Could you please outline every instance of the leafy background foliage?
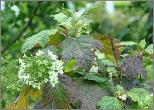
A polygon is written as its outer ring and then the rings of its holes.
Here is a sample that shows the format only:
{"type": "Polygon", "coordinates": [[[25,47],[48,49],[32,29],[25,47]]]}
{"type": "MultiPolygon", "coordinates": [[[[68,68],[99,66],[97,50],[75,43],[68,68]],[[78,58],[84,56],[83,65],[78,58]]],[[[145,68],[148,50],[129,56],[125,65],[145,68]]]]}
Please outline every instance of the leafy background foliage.
{"type": "Polygon", "coordinates": [[[139,108],[150,109],[152,106],[152,78],[153,74],[152,69],[153,47],[152,42],[152,15],[152,4],[150,1],[132,2],[114,2],[115,10],[111,15],[106,9],[106,3],[101,1],[97,2],[93,1],[60,1],[44,2],[46,1],[38,2],[35,1],[31,2],[8,2],[4,2],[5,8],[1,10],[2,16],[2,44],[1,48],[2,56],[1,58],[2,62],[2,108],[15,109],[26,109],[30,108],[41,109],[57,108],[62,109],[71,109],[75,108],[88,109],[94,109],[98,108],[102,109],[139,108]],[[64,75],[59,76],[60,78],[60,83],[53,89],[49,82],[39,91],[31,87],[18,82],[18,75],[19,67],[18,58],[23,56],[23,54],[30,55],[30,54],[34,55],[38,48],[46,53],[49,49],[51,51],[64,61],[64,75]],[[117,85],[124,89],[117,90],[117,85]],[[79,16],[81,13],[84,15],[79,16]],[[14,8],[17,8],[15,12],[14,8]],[[140,97],[141,95],[145,97],[140,97]]]}

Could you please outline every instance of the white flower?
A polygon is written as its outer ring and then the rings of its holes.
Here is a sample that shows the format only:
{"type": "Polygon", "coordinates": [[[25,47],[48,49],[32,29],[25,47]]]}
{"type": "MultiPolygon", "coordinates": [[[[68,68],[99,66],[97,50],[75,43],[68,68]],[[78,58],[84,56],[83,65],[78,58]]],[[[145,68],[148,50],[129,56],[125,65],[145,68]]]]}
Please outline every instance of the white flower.
{"type": "Polygon", "coordinates": [[[52,52],[48,50],[48,56],[53,60],[57,60],[58,57],[52,53],[52,52]]]}
{"type": "Polygon", "coordinates": [[[19,58],[19,62],[20,64],[23,63],[23,60],[19,58]]]}
{"type": "Polygon", "coordinates": [[[51,75],[53,76],[49,76],[50,81],[57,80],[58,80],[58,77],[55,75],[51,75]]]}
{"type": "Polygon", "coordinates": [[[20,68],[18,74],[18,76],[20,80],[24,80],[25,76],[24,71],[25,71],[25,67],[26,67],[22,59],[19,58],[20,68]]]}
{"type": "Polygon", "coordinates": [[[11,10],[13,10],[14,11],[16,16],[18,16],[20,12],[19,8],[15,5],[14,4],[11,8],[11,10]]]}
{"type": "Polygon", "coordinates": [[[40,89],[41,87],[41,83],[37,83],[37,89],[41,90],[40,89]]]}
{"type": "Polygon", "coordinates": [[[63,70],[59,70],[58,73],[63,74],[64,73],[63,70]]]}
{"type": "Polygon", "coordinates": [[[36,56],[40,56],[44,54],[44,52],[40,50],[38,50],[38,53],[37,51],[36,56]]]}
{"type": "Polygon", "coordinates": [[[55,87],[55,84],[58,83],[58,77],[55,75],[51,75],[53,76],[49,76],[49,80],[53,87],[55,87]]]}
{"type": "Polygon", "coordinates": [[[127,99],[127,95],[126,94],[122,94],[124,95],[119,96],[119,99],[126,100],[127,99]]]}
{"type": "Polygon", "coordinates": [[[109,76],[111,79],[113,75],[110,71],[109,76]]]}
{"type": "Polygon", "coordinates": [[[90,72],[94,72],[97,73],[99,69],[99,67],[94,65],[93,65],[90,70],[90,72]]]}
{"type": "Polygon", "coordinates": [[[56,86],[54,85],[58,83],[58,79],[51,79],[50,82],[51,83],[54,88],[56,86]]]}
{"type": "Polygon", "coordinates": [[[29,85],[33,85],[34,82],[33,81],[29,81],[29,85]]]}
{"type": "Polygon", "coordinates": [[[49,77],[49,79],[54,78],[58,78],[58,73],[56,72],[50,72],[49,77]]]}

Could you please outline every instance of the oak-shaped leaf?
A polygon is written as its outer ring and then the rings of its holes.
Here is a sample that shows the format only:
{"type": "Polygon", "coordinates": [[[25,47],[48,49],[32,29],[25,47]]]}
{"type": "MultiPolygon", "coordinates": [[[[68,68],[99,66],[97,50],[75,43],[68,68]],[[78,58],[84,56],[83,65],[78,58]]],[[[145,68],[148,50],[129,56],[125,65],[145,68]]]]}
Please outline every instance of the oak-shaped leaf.
{"type": "MultiPolygon", "coordinates": [[[[103,96],[109,95],[109,91],[107,90],[103,87],[102,87],[98,84],[94,82],[90,81],[82,80],[83,79],[79,79],[75,81],[76,86],[77,84],[78,92],[79,99],[81,102],[81,108],[79,109],[90,109],[95,110],[97,105],[97,103],[101,98],[103,96]]],[[[101,82],[102,84],[102,81],[101,82]]]]}
{"type": "Polygon", "coordinates": [[[71,109],[71,103],[70,96],[66,88],[65,89],[65,85],[63,83],[59,83],[53,88],[51,84],[49,83],[51,82],[48,82],[44,85],[43,90],[43,94],[41,100],[40,99],[38,103],[37,101],[37,103],[34,107],[34,109],[71,109]]]}
{"type": "Polygon", "coordinates": [[[102,48],[102,44],[98,41],[88,36],[79,36],[81,37],[71,38],[73,37],[64,40],[62,43],[62,49],[63,47],[62,55],[62,59],[66,61],[70,60],[75,58],[77,61],[77,66],[83,68],[84,68],[88,71],[91,68],[94,57],[94,52],[96,49],[100,49],[102,48]]]}
{"type": "Polygon", "coordinates": [[[124,62],[122,66],[122,67],[124,74],[128,80],[131,80],[136,78],[138,74],[142,75],[145,80],[147,77],[147,73],[145,69],[144,68],[143,62],[142,61],[140,57],[136,56],[129,56],[124,58],[124,62]]]}
{"type": "Polygon", "coordinates": [[[38,102],[34,108],[35,109],[60,109],[58,108],[64,109],[68,109],[70,103],[69,100],[71,101],[71,105],[72,109],[76,108],[77,109],[96,109],[97,102],[101,99],[102,95],[103,96],[109,95],[107,90],[100,86],[96,83],[87,81],[83,79],[79,78],[80,79],[73,80],[69,77],[65,75],[62,75],[58,78],[60,78],[61,85],[64,87],[65,91],[66,92],[59,91],[61,94],[60,98],[63,100],[52,99],[55,97],[56,99],[54,92],[55,94],[56,88],[52,88],[52,86],[45,86],[44,95],[43,99],[42,99],[38,102]],[[67,91],[70,97],[64,97],[67,91]],[[55,101],[56,100],[58,101],[55,101]],[[55,106],[56,105],[58,106],[55,106]]]}
{"type": "Polygon", "coordinates": [[[42,47],[45,47],[48,43],[49,40],[52,34],[53,36],[57,31],[57,29],[49,29],[47,30],[43,30],[40,32],[36,34],[32,35],[32,36],[27,38],[25,43],[24,43],[22,47],[21,52],[24,53],[36,46],[38,45],[42,47]]]}

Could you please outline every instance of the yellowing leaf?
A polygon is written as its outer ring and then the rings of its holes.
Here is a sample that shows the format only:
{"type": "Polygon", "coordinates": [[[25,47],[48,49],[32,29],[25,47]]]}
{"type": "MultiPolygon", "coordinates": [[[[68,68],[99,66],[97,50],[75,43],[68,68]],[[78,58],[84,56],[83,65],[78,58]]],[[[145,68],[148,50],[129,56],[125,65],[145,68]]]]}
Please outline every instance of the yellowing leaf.
{"type": "Polygon", "coordinates": [[[118,59],[120,58],[120,56],[121,52],[120,54],[120,47],[122,46],[118,45],[116,45],[120,43],[120,41],[114,38],[100,34],[95,34],[94,37],[95,38],[98,40],[102,42],[103,46],[103,51],[108,58],[110,57],[112,60],[115,60],[115,54],[118,59]]]}
{"type": "Polygon", "coordinates": [[[7,106],[7,109],[11,110],[14,109],[18,109],[25,110],[26,109],[27,110],[29,106],[29,103],[27,95],[25,94],[26,88],[27,87],[23,88],[21,92],[20,93],[20,94],[16,100],[15,102],[11,103],[7,106]]]}
{"type": "Polygon", "coordinates": [[[75,60],[70,60],[66,65],[64,69],[65,72],[70,72],[77,63],[77,61],[75,60]]]}
{"type": "Polygon", "coordinates": [[[12,103],[8,105],[7,109],[12,110],[14,109],[27,110],[29,106],[28,99],[28,97],[26,96],[19,96],[19,99],[17,99],[17,102],[12,103]]]}
{"type": "Polygon", "coordinates": [[[65,36],[57,32],[55,35],[50,38],[48,44],[51,45],[58,46],[65,38],[65,36]]]}
{"type": "Polygon", "coordinates": [[[21,91],[19,96],[18,97],[15,102],[11,103],[7,106],[7,109],[11,110],[14,109],[18,109],[25,110],[26,109],[27,110],[30,104],[29,101],[29,97],[31,97],[33,99],[38,99],[36,98],[41,97],[42,93],[42,91],[41,90],[33,89],[33,88],[29,86],[25,86],[21,91]]]}
{"type": "Polygon", "coordinates": [[[37,89],[31,89],[29,93],[29,96],[34,100],[38,98],[42,95],[42,91],[37,89]]]}

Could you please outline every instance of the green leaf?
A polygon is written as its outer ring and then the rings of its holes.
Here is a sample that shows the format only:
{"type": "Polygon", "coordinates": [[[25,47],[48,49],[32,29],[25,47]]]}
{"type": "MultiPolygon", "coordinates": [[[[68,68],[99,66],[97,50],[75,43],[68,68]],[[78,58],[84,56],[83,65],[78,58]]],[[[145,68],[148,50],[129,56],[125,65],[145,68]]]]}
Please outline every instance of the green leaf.
{"type": "Polygon", "coordinates": [[[77,66],[83,68],[87,70],[91,70],[89,69],[91,68],[94,57],[94,50],[99,49],[103,48],[102,47],[102,45],[99,41],[95,40],[92,38],[88,36],[79,36],[81,37],[71,38],[73,37],[64,40],[62,43],[62,49],[63,47],[62,55],[62,59],[66,61],[68,61],[72,59],[73,58],[75,58],[77,61],[77,66]]]}
{"type": "Polygon", "coordinates": [[[145,100],[145,96],[149,94],[150,93],[146,90],[142,88],[135,88],[131,89],[129,92],[128,90],[128,94],[127,92],[128,96],[130,96],[133,101],[139,101],[137,102],[145,100]],[[141,96],[142,96],[142,97],[141,98],[141,96]]]}
{"type": "Polygon", "coordinates": [[[115,97],[107,96],[106,96],[102,97],[102,98],[98,103],[99,108],[100,106],[100,109],[122,109],[122,105],[119,100],[115,97]]]}
{"type": "Polygon", "coordinates": [[[115,68],[116,67],[107,67],[107,72],[112,73],[115,75],[117,71],[115,68]]]}
{"type": "Polygon", "coordinates": [[[144,49],[146,44],[145,39],[141,40],[140,44],[139,44],[142,49],[144,49]]]}
{"type": "Polygon", "coordinates": [[[130,105],[128,105],[128,108],[131,109],[139,109],[138,104],[139,103],[135,102],[130,105]]]}
{"type": "Polygon", "coordinates": [[[141,108],[145,107],[150,108],[152,107],[152,97],[154,97],[150,95],[149,91],[146,90],[142,88],[134,88],[130,90],[130,92],[129,90],[127,94],[130,98],[131,96],[131,98],[135,103],[135,101],[138,102],[138,103],[141,108]]]}
{"type": "Polygon", "coordinates": [[[73,19],[74,18],[70,17],[64,22],[60,24],[64,26],[69,30],[73,29],[73,19]]]}
{"type": "Polygon", "coordinates": [[[106,59],[102,59],[101,61],[104,65],[109,66],[114,66],[114,63],[110,60],[106,59]]]}
{"type": "Polygon", "coordinates": [[[129,46],[136,45],[137,43],[132,41],[128,41],[126,42],[122,42],[116,45],[120,45],[129,46]]]}
{"type": "Polygon", "coordinates": [[[95,54],[98,58],[99,59],[104,59],[105,58],[105,54],[100,52],[99,50],[96,50],[95,54]]]}
{"type": "Polygon", "coordinates": [[[101,61],[102,60],[97,57],[96,58],[96,59],[96,60],[100,71],[104,73],[106,72],[106,67],[107,69],[106,65],[103,65],[105,64],[101,61]]]}
{"type": "Polygon", "coordinates": [[[35,34],[32,36],[26,39],[26,41],[23,45],[21,51],[23,53],[24,53],[33,48],[34,46],[39,45],[42,47],[44,47],[48,44],[49,38],[50,38],[52,34],[53,35],[58,31],[55,29],[51,29],[49,30],[44,30],[36,34],[35,34]]]}
{"type": "Polygon", "coordinates": [[[53,16],[55,20],[59,22],[60,23],[62,23],[66,21],[68,17],[63,13],[58,13],[60,14],[56,14],[53,16]]]}
{"type": "Polygon", "coordinates": [[[147,75],[148,80],[153,80],[153,69],[152,65],[148,65],[147,67],[146,65],[147,75]]]}
{"type": "Polygon", "coordinates": [[[77,61],[75,60],[70,60],[66,65],[64,68],[65,73],[66,72],[68,72],[72,71],[73,67],[76,65],[77,61]]]}
{"type": "Polygon", "coordinates": [[[101,77],[96,74],[86,74],[84,77],[84,79],[88,80],[92,80],[98,83],[102,83],[107,82],[107,79],[101,77]]]}
{"type": "Polygon", "coordinates": [[[152,44],[148,46],[145,50],[147,53],[152,54],[153,54],[153,44],[152,44]]]}

